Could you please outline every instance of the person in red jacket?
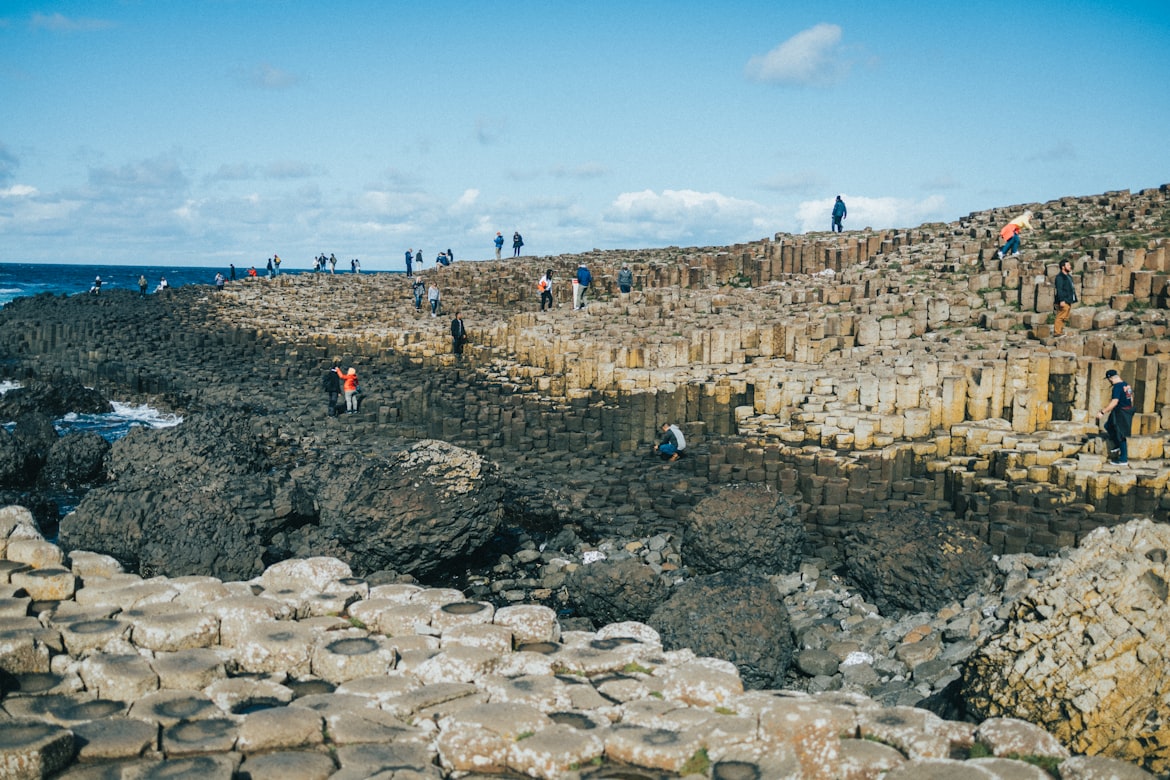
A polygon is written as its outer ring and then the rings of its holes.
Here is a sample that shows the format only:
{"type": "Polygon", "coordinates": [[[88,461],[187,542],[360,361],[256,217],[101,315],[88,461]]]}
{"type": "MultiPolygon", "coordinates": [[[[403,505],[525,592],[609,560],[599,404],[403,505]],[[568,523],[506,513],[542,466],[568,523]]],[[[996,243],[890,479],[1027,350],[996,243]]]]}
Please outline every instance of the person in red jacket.
{"type": "Polygon", "coordinates": [[[346,373],[342,374],[339,368],[335,369],[340,376],[343,384],[343,390],[346,406],[347,414],[356,414],[358,411],[358,396],[359,386],[357,373],[355,368],[350,367],[346,373]]]}

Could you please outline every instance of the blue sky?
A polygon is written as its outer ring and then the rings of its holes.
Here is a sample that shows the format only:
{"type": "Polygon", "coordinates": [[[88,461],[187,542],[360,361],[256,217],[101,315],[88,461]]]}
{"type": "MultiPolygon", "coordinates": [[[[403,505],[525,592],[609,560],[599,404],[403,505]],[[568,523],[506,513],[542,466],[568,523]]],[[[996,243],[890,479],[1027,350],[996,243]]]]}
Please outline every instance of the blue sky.
{"type": "Polygon", "coordinates": [[[153,263],[184,265],[258,264],[277,252],[294,268],[321,252],[361,258],[365,269],[399,269],[405,248],[422,248],[428,261],[450,246],[459,260],[487,258],[496,232],[524,234],[526,255],[618,248],[720,245],[827,228],[833,196],[843,194],[850,209],[845,228],[914,226],[986,208],[1170,183],[1170,4],[1163,2],[695,2],[300,2],[225,0],[0,3],[0,262],[153,263]]]}

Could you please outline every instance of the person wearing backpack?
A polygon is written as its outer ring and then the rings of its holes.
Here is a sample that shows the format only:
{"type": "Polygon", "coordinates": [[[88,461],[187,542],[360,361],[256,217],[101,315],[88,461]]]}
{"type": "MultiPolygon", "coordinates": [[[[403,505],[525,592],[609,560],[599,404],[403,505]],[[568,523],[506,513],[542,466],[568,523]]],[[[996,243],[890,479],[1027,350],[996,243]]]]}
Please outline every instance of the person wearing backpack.
{"type": "Polygon", "coordinates": [[[339,372],[340,359],[334,357],[332,366],[324,376],[322,382],[322,386],[327,395],[327,412],[329,417],[338,417],[337,409],[339,396],[342,391],[342,382],[339,372]]]}
{"type": "Polygon", "coordinates": [[[1096,414],[1097,419],[1107,418],[1104,427],[1111,444],[1110,453],[1117,459],[1110,461],[1116,465],[1128,466],[1128,453],[1127,440],[1130,435],[1134,410],[1132,389],[1120,376],[1118,370],[1110,369],[1104,375],[1112,386],[1111,399],[1108,405],[1096,414]]]}
{"type": "Polygon", "coordinates": [[[538,282],[538,290],[540,293],[540,311],[545,311],[546,302],[550,312],[553,308],[552,287],[553,272],[552,269],[547,269],[545,273],[538,282]]]}

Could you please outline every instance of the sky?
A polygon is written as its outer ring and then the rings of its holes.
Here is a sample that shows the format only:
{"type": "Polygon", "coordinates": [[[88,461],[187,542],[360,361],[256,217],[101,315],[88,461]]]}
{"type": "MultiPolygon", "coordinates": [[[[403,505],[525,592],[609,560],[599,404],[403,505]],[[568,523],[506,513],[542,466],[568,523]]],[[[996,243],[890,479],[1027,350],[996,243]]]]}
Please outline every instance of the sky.
{"type": "Polygon", "coordinates": [[[0,262],[147,264],[204,266],[261,264],[278,253],[289,268],[307,267],[318,253],[360,259],[365,270],[399,270],[406,248],[421,249],[428,263],[450,247],[458,261],[490,258],[496,233],[524,235],[524,254],[547,255],[603,249],[718,246],[828,228],[835,195],[847,203],[846,229],[908,227],[995,207],[1170,184],[1170,2],[826,2],[646,0],[573,2],[220,0],[75,2],[0,2],[0,262]]]}

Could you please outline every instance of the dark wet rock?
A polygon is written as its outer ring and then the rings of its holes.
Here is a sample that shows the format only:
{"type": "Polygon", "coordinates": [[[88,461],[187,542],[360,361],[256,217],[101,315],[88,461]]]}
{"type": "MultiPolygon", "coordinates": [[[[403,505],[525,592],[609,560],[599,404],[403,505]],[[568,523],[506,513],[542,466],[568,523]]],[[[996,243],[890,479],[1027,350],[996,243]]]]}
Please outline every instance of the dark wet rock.
{"type": "Polygon", "coordinates": [[[109,554],[146,576],[208,574],[225,579],[248,579],[259,574],[264,566],[292,556],[333,555],[349,563],[358,574],[387,569],[406,575],[434,571],[451,558],[471,553],[491,538],[498,526],[500,489],[494,467],[469,451],[439,442],[424,442],[385,456],[345,446],[315,453],[296,452],[306,463],[294,469],[280,462],[286,458],[268,423],[241,412],[190,415],[183,425],[160,431],[135,430],[112,448],[107,459],[110,482],[90,492],[61,525],[60,542],[67,549],[86,549],[109,554]]]}
{"type": "Polygon", "coordinates": [[[39,478],[44,482],[69,487],[100,484],[105,478],[105,460],[112,446],[104,438],[94,432],[71,432],[58,439],[49,451],[39,478]]]}
{"type": "Polygon", "coordinates": [[[738,571],[765,574],[789,573],[799,568],[804,537],[803,521],[798,504],[778,492],[761,485],[729,485],[700,501],[689,513],[683,539],[683,555],[688,568],[698,573],[712,573],[720,571],[738,571]]]}
{"type": "Polygon", "coordinates": [[[41,413],[32,412],[20,415],[17,419],[13,435],[24,444],[34,453],[39,467],[47,457],[50,450],[57,442],[59,437],[50,417],[41,413]]]}
{"type": "Polygon", "coordinates": [[[101,414],[113,411],[112,404],[95,389],[85,387],[79,380],[68,377],[63,377],[49,382],[34,381],[26,386],[12,389],[0,396],[0,420],[14,420],[26,413],[38,413],[53,417],[60,417],[70,412],[82,414],[101,414]]]}
{"type": "Polygon", "coordinates": [[[652,567],[635,557],[616,561],[603,560],[579,567],[568,575],[566,584],[574,606],[580,614],[591,619],[598,625],[628,621],[644,622],[669,595],[669,587],[652,567]]]}
{"type": "MultiPolygon", "coordinates": [[[[386,457],[354,450],[341,452],[311,471],[320,512],[319,524],[300,535],[309,548],[296,554],[332,555],[348,562],[358,575],[384,569],[420,577],[443,568],[452,560],[472,554],[493,539],[501,519],[501,502],[504,492],[496,466],[471,451],[439,441],[425,440],[386,457]]],[[[302,469],[295,474],[307,481],[311,475],[302,469]]]]}
{"type": "Polygon", "coordinates": [[[29,485],[35,478],[38,465],[35,454],[30,447],[5,429],[0,427],[0,486],[13,487],[23,487],[29,485]]]}
{"type": "Polygon", "coordinates": [[[946,604],[961,600],[971,593],[979,590],[994,573],[995,566],[989,546],[959,523],[913,508],[905,508],[877,515],[866,525],[857,527],[845,540],[846,573],[868,599],[878,606],[883,614],[904,610],[912,612],[937,610],[946,604]]]}
{"type": "Polygon", "coordinates": [[[690,648],[697,654],[720,658],[736,664],[746,688],[760,689],[779,686],[792,660],[793,649],[787,612],[778,591],[769,581],[759,575],[725,572],[696,578],[680,585],[673,595],[652,614],[647,622],[660,633],[664,648],[669,650],[690,648]]]}

